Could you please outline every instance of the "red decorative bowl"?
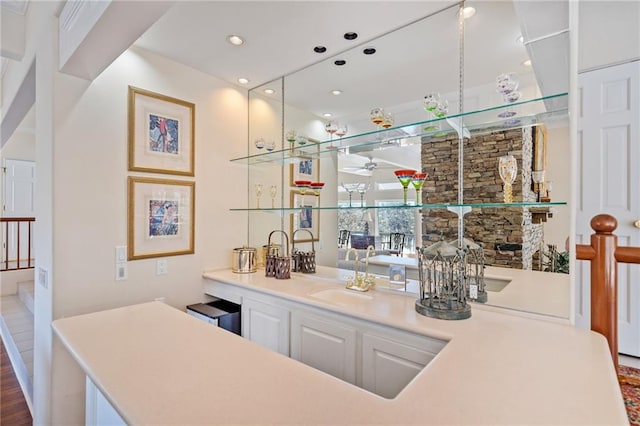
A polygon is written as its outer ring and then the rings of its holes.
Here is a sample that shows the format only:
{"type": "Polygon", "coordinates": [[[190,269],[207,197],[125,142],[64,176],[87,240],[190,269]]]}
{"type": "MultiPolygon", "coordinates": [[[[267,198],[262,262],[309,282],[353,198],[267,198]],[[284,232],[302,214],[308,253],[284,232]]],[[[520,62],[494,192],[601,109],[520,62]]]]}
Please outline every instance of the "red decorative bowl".
{"type": "Polygon", "coordinates": [[[294,182],[296,186],[300,186],[304,187],[305,186],[307,187],[311,185],[311,181],[303,180],[296,180],[294,182]]]}

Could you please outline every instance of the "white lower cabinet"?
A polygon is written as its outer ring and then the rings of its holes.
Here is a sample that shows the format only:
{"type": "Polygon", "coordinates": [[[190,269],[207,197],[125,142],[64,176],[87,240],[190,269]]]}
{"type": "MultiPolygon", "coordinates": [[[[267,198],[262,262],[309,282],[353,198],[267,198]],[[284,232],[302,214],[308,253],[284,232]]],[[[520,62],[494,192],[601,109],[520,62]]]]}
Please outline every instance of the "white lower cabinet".
{"type": "Polygon", "coordinates": [[[243,296],[241,310],[242,336],[260,345],[289,357],[289,310],[284,308],[243,296]]]}
{"type": "Polygon", "coordinates": [[[293,311],[291,318],[291,357],[306,364],[352,384],[356,384],[357,334],[356,329],[326,318],[306,313],[302,311],[293,311]]]}
{"type": "Polygon", "coordinates": [[[367,390],[386,398],[395,398],[400,392],[435,356],[444,346],[445,342],[431,338],[402,333],[397,333],[391,338],[366,333],[362,334],[362,387],[367,390]]]}

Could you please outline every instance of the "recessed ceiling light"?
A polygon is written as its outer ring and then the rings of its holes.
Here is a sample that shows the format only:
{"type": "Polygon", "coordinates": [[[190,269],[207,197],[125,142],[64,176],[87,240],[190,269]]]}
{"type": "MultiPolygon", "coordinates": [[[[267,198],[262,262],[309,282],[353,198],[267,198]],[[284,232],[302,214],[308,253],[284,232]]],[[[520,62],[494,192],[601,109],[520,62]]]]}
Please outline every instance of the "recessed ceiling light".
{"type": "Polygon", "coordinates": [[[346,64],[346,61],[344,60],[337,60],[333,62],[335,63],[334,64],[338,66],[342,66],[346,64]]]}
{"type": "Polygon", "coordinates": [[[332,117],[332,113],[324,113],[323,116],[328,118],[331,117],[332,117]]]}
{"type": "Polygon", "coordinates": [[[522,62],[523,67],[524,66],[531,66],[532,64],[531,59],[528,59],[522,62]]]}
{"type": "Polygon", "coordinates": [[[463,8],[462,12],[463,14],[463,18],[466,19],[470,18],[475,15],[476,11],[477,10],[473,7],[469,6],[464,8],[463,8]]]}
{"type": "Polygon", "coordinates": [[[347,40],[355,40],[358,36],[358,34],[354,32],[348,32],[344,34],[344,38],[347,40]]]}
{"type": "Polygon", "coordinates": [[[241,45],[245,42],[243,38],[241,36],[235,35],[231,35],[227,37],[227,41],[232,44],[236,46],[240,46],[241,45]]]}
{"type": "Polygon", "coordinates": [[[238,78],[237,81],[241,84],[245,84],[249,83],[249,80],[246,78],[238,78]]]}
{"type": "Polygon", "coordinates": [[[516,39],[516,42],[519,44],[524,44],[524,39],[523,35],[519,35],[516,39]]]}
{"type": "Polygon", "coordinates": [[[363,49],[363,53],[366,55],[371,55],[375,53],[376,53],[376,49],[372,47],[368,47],[368,48],[363,49]]]}
{"type": "Polygon", "coordinates": [[[340,90],[332,90],[331,92],[332,94],[337,96],[338,95],[342,94],[342,91],[340,90]]]}
{"type": "Polygon", "coordinates": [[[327,51],[327,48],[324,46],[317,46],[312,50],[317,53],[323,53],[327,51]]]}
{"type": "Polygon", "coordinates": [[[274,89],[266,88],[268,89],[264,89],[264,93],[268,94],[272,94],[275,93],[274,89]]]}

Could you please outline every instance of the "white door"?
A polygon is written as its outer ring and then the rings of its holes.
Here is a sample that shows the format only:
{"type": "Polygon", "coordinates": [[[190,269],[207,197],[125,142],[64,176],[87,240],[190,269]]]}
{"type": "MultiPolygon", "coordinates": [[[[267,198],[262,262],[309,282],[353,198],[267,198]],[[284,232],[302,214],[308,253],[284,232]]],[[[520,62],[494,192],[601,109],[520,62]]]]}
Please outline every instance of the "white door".
{"type": "MultiPolygon", "coordinates": [[[[34,217],[35,162],[31,161],[6,159],[3,171],[3,206],[2,217],[34,217]]],[[[29,246],[28,242],[29,234],[28,223],[23,223],[19,226],[15,223],[9,223],[7,227],[2,226],[2,261],[7,257],[6,244],[9,248],[8,257],[10,262],[15,262],[17,257],[17,247],[18,233],[20,233],[20,257],[21,263],[25,263],[29,255],[29,246]]],[[[30,239],[33,244],[33,228],[30,239]]]]}
{"type": "MultiPolygon", "coordinates": [[[[593,216],[603,212],[612,215],[619,221],[615,232],[620,246],[640,246],[640,229],[633,225],[640,217],[640,61],[629,63],[584,73],[579,76],[578,158],[579,166],[577,220],[577,243],[588,244],[592,232],[590,221],[593,216]]],[[[619,352],[640,357],[640,265],[619,264],[618,275],[619,297],[618,311],[619,325],[619,352]]],[[[586,328],[590,327],[590,295],[589,262],[578,261],[577,275],[576,324],[586,328]]]]}

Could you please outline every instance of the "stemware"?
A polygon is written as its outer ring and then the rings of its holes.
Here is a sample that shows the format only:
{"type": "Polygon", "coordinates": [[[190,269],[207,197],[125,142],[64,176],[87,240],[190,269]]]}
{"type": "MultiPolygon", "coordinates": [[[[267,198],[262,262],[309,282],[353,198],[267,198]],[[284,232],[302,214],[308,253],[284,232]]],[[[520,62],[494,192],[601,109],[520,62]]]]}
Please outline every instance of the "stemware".
{"type": "Polygon", "coordinates": [[[271,185],[270,187],[270,191],[269,191],[271,199],[271,207],[272,209],[275,208],[275,200],[277,193],[277,186],[275,185],[271,185]]]}
{"type": "Polygon", "coordinates": [[[348,126],[345,124],[340,124],[339,123],[338,128],[335,133],[337,136],[341,138],[347,134],[348,130],[348,126]]]}
{"type": "MultiPolygon", "coordinates": [[[[505,73],[499,75],[496,79],[496,91],[503,96],[503,101],[508,104],[515,102],[520,98],[521,94],[517,89],[519,85],[519,79],[516,73],[505,73]]],[[[499,113],[497,117],[504,118],[509,118],[514,116],[517,112],[508,109],[499,113]]]]}
{"type": "Polygon", "coordinates": [[[310,187],[314,194],[319,196],[325,184],[326,183],[320,182],[311,182],[310,185],[310,187]]]}
{"type": "Polygon", "coordinates": [[[308,141],[306,136],[302,135],[300,135],[297,140],[298,140],[298,144],[301,146],[304,146],[308,141]]]}
{"type": "Polygon", "coordinates": [[[266,142],[265,146],[266,150],[270,152],[274,150],[275,148],[275,142],[273,141],[268,141],[270,142],[266,142]]]}
{"type": "Polygon", "coordinates": [[[327,147],[327,149],[333,149],[336,147],[332,145],[333,135],[337,132],[338,128],[339,127],[337,122],[333,120],[329,120],[325,125],[325,131],[329,133],[330,135],[330,143],[327,147]]]}
{"type": "Polygon", "coordinates": [[[428,173],[424,173],[416,172],[412,177],[411,182],[414,187],[416,191],[416,205],[420,205],[422,204],[420,194],[422,188],[425,181],[428,176],[428,173]]]}
{"type": "MultiPolygon", "coordinates": [[[[425,96],[423,100],[424,109],[429,113],[429,120],[431,120],[435,117],[434,112],[440,103],[440,93],[430,93],[425,96]]],[[[438,126],[432,124],[425,127],[423,131],[429,131],[438,130],[438,126]]]]}
{"type": "Polygon", "coordinates": [[[256,183],[255,186],[255,192],[257,199],[256,208],[259,209],[260,209],[260,200],[263,190],[263,184],[259,183],[256,183]]]}
{"type": "Polygon", "coordinates": [[[265,146],[265,141],[263,138],[259,138],[255,140],[254,144],[256,147],[256,148],[260,150],[264,148],[265,146]]]}
{"type": "Polygon", "coordinates": [[[542,191],[542,184],[544,181],[545,176],[545,172],[546,171],[543,170],[539,171],[532,171],[532,179],[535,183],[536,201],[539,202],[541,201],[542,191]]]}
{"type": "Polygon", "coordinates": [[[512,155],[504,155],[499,158],[498,168],[500,176],[504,184],[504,202],[509,203],[513,202],[512,185],[515,180],[517,176],[517,162],[516,158],[512,155]]]}
{"type": "Polygon", "coordinates": [[[349,198],[349,207],[352,207],[352,193],[357,189],[357,185],[360,185],[358,184],[357,183],[355,187],[354,184],[346,184],[343,182],[342,181],[341,185],[345,190],[348,194],[349,198]]]}
{"type": "Polygon", "coordinates": [[[297,131],[295,130],[288,130],[285,134],[285,138],[290,144],[294,144],[296,140],[297,135],[297,131]]]}
{"type": "Polygon", "coordinates": [[[385,129],[387,129],[393,126],[394,122],[394,118],[392,114],[390,113],[385,113],[384,116],[383,121],[379,124],[385,129]]]}
{"type": "Polygon", "coordinates": [[[364,206],[364,196],[369,188],[370,188],[370,184],[360,183],[362,184],[358,184],[357,189],[358,193],[360,194],[361,206],[361,207],[364,206]]]}
{"type": "Polygon", "coordinates": [[[411,182],[413,177],[417,170],[407,169],[395,170],[394,173],[400,182],[403,187],[403,197],[404,205],[408,204],[407,203],[407,192],[409,183],[411,182]]]}
{"type": "Polygon", "coordinates": [[[384,110],[381,108],[375,108],[371,110],[370,114],[370,118],[371,122],[377,126],[381,126],[380,125],[384,120],[384,110]]]}

